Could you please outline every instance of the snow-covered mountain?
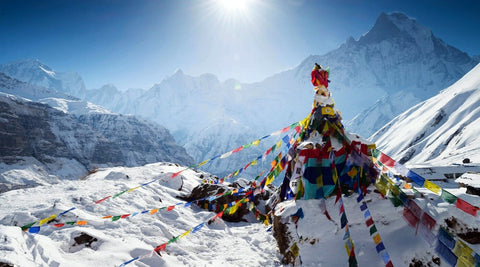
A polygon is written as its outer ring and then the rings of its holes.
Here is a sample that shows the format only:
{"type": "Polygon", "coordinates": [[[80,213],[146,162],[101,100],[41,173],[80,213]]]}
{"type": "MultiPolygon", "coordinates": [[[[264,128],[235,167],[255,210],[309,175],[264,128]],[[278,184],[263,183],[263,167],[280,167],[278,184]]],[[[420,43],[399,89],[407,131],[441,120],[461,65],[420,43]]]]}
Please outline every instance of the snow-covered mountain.
{"type": "Polygon", "coordinates": [[[178,146],[166,128],[134,117],[110,113],[104,113],[100,110],[82,106],[86,102],[51,98],[46,100],[49,104],[53,102],[61,106],[54,109],[48,105],[7,94],[0,93],[0,155],[0,181],[2,185],[0,191],[8,190],[16,187],[33,185],[58,181],[58,179],[79,179],[89,171],[102,166],[136,166],[159,161],[177,162],[183,164],[192,164],[193,160],[182,147],[178,146]],[[25,177],[21,180],[10,179],[18,169],[37,168],[37,172],[43,174],[38,177],[25,177]],[[73,109],[73,113],[64,113],[73,109]]]}
{"type": "Polygon", "coordinates": [[[352,114],[361,114],[348,123],[350,131],[361,132],[367,137],[408,107],[409,101],[411,106],[434,95],[440,90],[454,83],[475,66],[477,62],[465,53],[445,43],[434,35],[431,30],[403,14],[399,13],[386,14],[382,13],[371,30],[364,35],[357,41],[350,39],[338,49],[311,61],[327,62],[334,70],[332,80],[339,80],[336,92],[342,95],[335,94],[339,107],[349,120],[352,114]],[[391,112],[379,117],[374,111],[374,107],[364,108],[373,104],[375,100],[384,96],[388,96],[381,101],[388,106],[395,107],[391,112]],[[417,100],[410,97],[398,103],[398,93],[402,91],[404,95],[411,93],[417,100]],[[367,131],[364,124],[377,125],[367,131]]]}
{"type": "Polygon", "coordinates": [[[35,59],[28,59],[26,60],[20,60],[0,65],[0,71],[15,79],[34,85],[36,85],[55,90],[59,92],[84,99],[86,90],[83,80],[79,74],[75,72],[56,72],[48,66],[35,59]]]}
{"type": "MultiPolygon", "coordinates": [[[[235,80],[220,81],[212,74],[206,74],[196,77],[189,76],[180,70],[147,90],[138,89],[121,92],[111,84],[99,89],[87,90],[83,99],[105,107],[115,112],[138,115],[165,126],[171,131],[177,141],[199,162],[224,152],[227,145],[230,149],[249,142],[252,136],[260,137],[302,119],[310,112],[313,92],[310,80],[312,65],[316,62],[331,68],[330,88],[336,101],[336,106],[342,113],[349,131],[358,132],[366,137],[409,107],[436,94],[440,89],[451,85],[476,65],[476,61],[457,49],[446,44],[423,25],[401,13],[382,13],[371,30],[357,40],[350,38],[338,48],[322,56],[314,55],[307,58],[294,68],[277,74],[257,83],[245,84],[235,80]],[[204,140],[218,140],[207,147],[204,140]],[[235,144],[225,144],[221,141],[238,140],[235,144]],[[221,128],[212,131],[214,124],[221,128]]],[[[220,175],[226,174],[223,170],[232,170],[249,161],[253,155],[245,153],[245,157],[233,160],[226,159],[221,168],[205,169],[220,175]]],[[[47,67],[43,66],[37,72],[48,77],[47,67]]],[[[20,71],[11,71],[8,73],[23,73],[20,71]]],[[[272,140],[267,147],[276,142],[272,140]]],[[[15,69],[11,63],[9,69],[15,69]]]]}
{"type": "Polygon", "coordinates": [[[469,158],[472,163],[480,163],[480,63],[456,83],[445,89],[435,96],[416,105],[398,116],[373,135],[371,139],[376,142],[380,149],[402,163],[435,165],[439,166],[462,162],[465,158],[469,158]]]}

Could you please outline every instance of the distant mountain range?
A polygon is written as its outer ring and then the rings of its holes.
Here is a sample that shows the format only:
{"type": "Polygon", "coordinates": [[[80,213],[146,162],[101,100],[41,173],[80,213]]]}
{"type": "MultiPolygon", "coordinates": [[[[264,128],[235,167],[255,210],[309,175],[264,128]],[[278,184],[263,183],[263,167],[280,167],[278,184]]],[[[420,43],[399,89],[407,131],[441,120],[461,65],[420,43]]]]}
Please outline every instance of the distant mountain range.
{"type": "Polygon", "coordinates": [[[80,178],[98,167],[119,166],[138,166],[161,161],[179,163],[183,165],[189,165],[193,163],[193,159],[186,153],[185,149],[178,145],[170,134],[167,129],[154,123],[139,119],[133,116],[115,114],[102,107],[42,87],[30,85],[19,81],[0,73],[0,143],[0,192],[15,188],[45,183],[54,182],[60,179],[76,179],[80,178]],[[6,165],[13,165],[21,169],[30,166],[36,166],[39,177],[25,177],[21,180],[10,179],[10,174],[19,175],[8,171],[11,167],[6,165]],[[17,95],[29,96],[38,102],[35,102],[17,95]]]}
{"type": "Polygon", "coordinates": [[[372,136],[372,140],[376,142],[381,150],[402,163],[413,165],[425,165],[438,166],[455,164],[462,164],[464,158],[475,164],[480,164],[480,63],[456,83],[442,91],[437,95],[416,105],[398,116],[372,136]]]}
{"type": "MultiPolygon", "coordinates": [[[[99,89],[87,90],[80,76],[74,73],[59,73],[35,60],[0,65],[0,71],[19,80],[38,85],[46,85],[59,91],[105,107],[114,112],[137,115],[163,125],[171,131],[177,141],[199,162],[237,147],[264,135],[302,119],[310,112],[313,92],[310,82],[310,73],[315,61],[331,69],[330,86],[337,107],[342,113],[348,130],[367,137],[412,105],[435,95],[440,90],[454,83],[478,63],[478,57],[473,58],[435,37],[430,29],[401,13],[382,13],[371,30],[357,40],[350,38],[338,48],[322,56],[314,55],[308,57],[294,68],[269,77],[260,82],[247,84],[235,80],[219,81],[215,75],[209,74],[193,77],[185,74],[180,70],[147,90],[131,89],[122,93],[113,85],[107,85],[99,89]]],[[[240,167],[278,139],[263,147],[234,159],[228,159],[205,169],[219,175],[226,174],[240,167]]]]}

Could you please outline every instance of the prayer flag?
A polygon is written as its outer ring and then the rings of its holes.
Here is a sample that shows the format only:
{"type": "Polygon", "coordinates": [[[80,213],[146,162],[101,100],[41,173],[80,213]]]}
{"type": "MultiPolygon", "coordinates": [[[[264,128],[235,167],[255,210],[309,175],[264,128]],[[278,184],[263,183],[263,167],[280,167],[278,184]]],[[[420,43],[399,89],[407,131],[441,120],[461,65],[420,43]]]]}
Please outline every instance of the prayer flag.
{"type": "Polygon", "coordinates": [[[159,209],[154,209],[150,210],[150,215],[152,215],[156,213],[156,211],[157,213],[159,209]]]}
{"type": "Polygon", "coordinates": [[[40,226],[46,223],[47,223],[57,217],[57,215],[52,215],[39,221],[39,224],[40,226]]]}
{"type": "Polygon", "coordinates": [[[167,208],[166,210],[167,212],[173,210],[175,207],[175,205],[172,205],[168,207],[167,208]]]}
{"type": "Polygon", "coordinates": [[[478,207],[474,206],[460,198],[458,198],[456,203],[456,207],[471,215],[475,217],[477,216],[478,207]]]}
{"type": "Polygon", "coordinates": [[[380,156],[379,160],[386,166],[390,168],[393,168],[395,164],[395,161],[391,158],[385,154],[381,152],[380,155],[380,156]]]}
{"type": "Polygon", "coordinates": [[[426,178],[424,185],[424,187],[437,194],[439,193],[441,188],[437,185],[433,183],[427,179],[426,178]]]}
{"type": "Polygon", "coordinates": [[[409,178],[418,185],[420,186],[424,186],[425,179],[414,172],[410,170],[408,171],[407,177],[409,178]]]}
{"type": "Polygon", "coordinates": [[[373,220],[370,216],[370,218],[366,220],[366,226],[369,227],[374,224],[373,220]]]}
{"type": "Polygon", "coordinates": [[[134,191],[135,190],[139,188],[141,186],[137,186],[137,187],[132,188],[127,191],[128,192],[134,191]]]}
{"type": "Polygon", "coordinates": [[[440,197],[445,201],[451,204],[455,203],[457,199],[457,197],[444,189],[442,189],[442,192],[440,197]]]}
{"type": "Polygon", "coordinates": [[[361,211],[365,211],[367,208],[367,207],[366,203],[362,203],[362,205],[360,207],[361,211]]]}
{"type": "Polygon", "coordinates": [[[54,224],[55,227],[59,228],[64,226],[66,224],[62,223],[57,223],[59,224],[54,224]]]}
{"type": "Polygon", "coordinates": [[[123,214],[125,215],[121,215],[121,219],[123,219],[128,217],[132,214],[123,214]]]}
{"type": "Polygon", "coordinates": [[[233,150],[232,153],[235,153],[240,151],[244,148],[243,147],[244,146],[239,147],[233,150]]]}
{"type": "Polygon", "coordinates": [[[376,245],[377,254],[378,253],[379,253],[383,250],[385,250],[385,246],[384,246],[383,242],[380,242],[380,243],[376,245]]]}
{"type": "Polygon", "coordinates": [[[254,146],[258,146],[261,140],[259,139],[257,140],[252,142],[252,143],[254,146]]]}
{"type": "Polygon", "coordinates": [[[189,230],[185,232],[181,235],[180,236],[179,238],[183,238],[183,237],[188,235],[192,230],[193,229],[189,229],[189,230]]]}
{"type": "Polygon", "coordinates": [[[116,221],[120,219],[122,217],[120,216],[113,216],[112,219],[112,221],[116,221]]]}
{"type": "Polygon", "coordinates": [[[389,255],[387,251],[385,251],[385,252],[381,254],[382,259],[385,264],[388,264],[390,262],[391,264],[389,255]]]}
{"type": "Polygon", "coordinates": [[[109,196],[105,197],[101,199],[96,201],[95,204],[98,204],[111,197],[112,196],[109,196]]]}
{"type": "Polygon", "coordinates": [[[165,250],[167,243],[164,243],[158,246],[153,250],[156,252],[165,251],[165,250]]]}
{"type": "Polygon", "coordinates": [[[345,213],[342,213],[340,220],[341,218],[341,228],[343,229],[347,224],[348,223],[347,218],[345,213]]]}
{"type": "Polygon", "coordinates": [[[220,157],[221,159],[229,157],[233,152],[231,151],[229,152],[227,152],[221,155],[220,157]]]}
{"type": "Polygon", "coordinates": [[[377,234],[372,237],[372,238],[376,245],[377,245],[381,242],[381,238],[379,234],[377,232],[377,234]]]}
{"type": "Polygon", "coordinates": [[[370,235],[372,235],[377,232],[377,229],[375,225],[374,225],[370,228],[369,232],[370,230],[370,235]]]}
{"type": "Polygon", "coordinates": [[[455,246],[455,240],[451,234],[446,231],[443,227],[440,227],[438,234],[438,240],[442,243],[449,249],[453,249],[455,246]]]}
{"type": "Polygon", "coordinates": [[[198,168],[199,167],[207,163],[209,160],[206,160],[198,164],[198,168]]]}
{"type": "Polygon", "coordinates": [[[25,225],[21,227],[22,231],[25,231],[34,225],[36,222],[32,222],[32,223],[25,225]]]}
{"type": "Polygon", "coordinates": [[[445,244],[441,242],[437,242],[436,251],[450,266],[455,266],[457,262],[457,257],[445,244]]]}
{"type": "Polygon", "coordinates": [[[364,214],[364,216],[365,220],[366,218],[371,217],[370,211],[368,209],[364,214]]]}
{"type": "Polygon", "coordinates": [[[39,233],[40,229],[40,227],[38,226],[34,226],[36,227],[32,227],[28,228],[28,232],[34,234],[39,233]]]}
{"type": "Polygon", "coordinates": [[[86,225],[87,223],[87,221],[77,221],[77,225],[86,225]]]}

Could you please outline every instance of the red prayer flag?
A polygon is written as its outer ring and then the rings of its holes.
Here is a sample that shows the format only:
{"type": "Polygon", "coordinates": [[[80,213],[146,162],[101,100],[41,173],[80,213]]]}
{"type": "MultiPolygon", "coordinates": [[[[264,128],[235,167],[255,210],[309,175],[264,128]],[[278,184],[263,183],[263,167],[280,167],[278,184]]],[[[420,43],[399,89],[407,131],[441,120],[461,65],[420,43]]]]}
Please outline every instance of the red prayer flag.
{"type": "Polygon", "coordinates": [[[460,198],[458,198],[456,203],[456,207],[469,214],[475,217],[477,216],[477,211],[479,208],[475,206],[474,206],[469,203],[465,201],[460,198]]]}
{"type": "Polygon", "coordinates": [[[239,147],[233,150],[232,153],[235,153],[240,151],[244,148],[243,147],[244,146],[239,147]]]}
{"type": "Polygon", "coordinates": [[[131,215],[132,214],[123,214],[125,215],[121,215],[122,220],[123,219],[131,215]]]}
{"type": "Polygon", "coordinates": [[[369,227],[374,224],[374,222],[371,216],[370,218],[366,220],[366,226],[369,227]]]}
{"type": "Polygon", "coordinates": [[[179,175],[182,171],[178,171],[180,172],[177,172],[173,174],[172,175],[170,178],[173,178],[179,175]]]}
{"type": "Polygon", "coordinates": [[[54,224],[55,227],[59,228],[64,226],[66,224],[62,223],[57,223],[59,224],[54,224]]]}
{"type": "Polygon", "coordinates": [[[94,203],[97,204],[98,204],[111,197],[112,196],[106,196],[108,197],[104,197],[104,198],[99,200],[94,203]]]}
{"type": "Polygon", "coordinates": [[[158,246],[154,249],[155,252],[164,251],[165,251],[165,250],[167,243],[163,243],[165,244],[162,244],[158,246]]]}
{"type": "Polygon", "coordinates": [[[167,207],[166,211],[168,212],[169,211],[173,210],[175,207],[175,205],[174,205],[167,207]]]}
{"type": "Polygon", "coordinates": [[[419,218],[414,215],[411,210],[410,210],[406,207],[405,207],[403,212],[403,216],[407,221],[409,225],[413,228],[416,228],[418,224],[419,220],[419,218]]]}
{"type": "Polygon", "coordinates": [[[395,161],[393,159],[381,152],[380,155],[380,161],[385,165],[388,167],[393,168],[395,163],[395,161]]]}

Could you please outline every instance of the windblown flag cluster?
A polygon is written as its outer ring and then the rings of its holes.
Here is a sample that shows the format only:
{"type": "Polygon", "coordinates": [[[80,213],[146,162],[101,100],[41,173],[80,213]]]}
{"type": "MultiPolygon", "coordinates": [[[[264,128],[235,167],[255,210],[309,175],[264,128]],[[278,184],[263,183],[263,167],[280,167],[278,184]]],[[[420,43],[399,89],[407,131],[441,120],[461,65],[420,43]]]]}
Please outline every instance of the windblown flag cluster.
{"type": "Polygon", "coordinates": [[[375,184],[377,188],[381,193],[389,198],[395,206],[404,205],[403,216],[409,226],[415,229],[415,234],[419,233],[426,242],[435,247],[436,252],[446,261],[453,266],[480,266],[480,256],[463,241],[459,237],[455,237],[453,233],[449,233],[445,228],[438,224],[434,217],[424,210],[412,199],[408,198],[407,194],[398,186],[403,184],[404,188],[415,190],[412,185],[406,184],[404,178],[409,178],[419,186],[423,186],[438,195],[440,194],[440,198],[451,204],[455,204],[457,208],[473,216],[477,216],[477,212],[478,208],[463,200],[455,196],[427,179],[425,179],[376,149],[374,153],[374,160],[377,165],[383,172],[375,184]]]}

